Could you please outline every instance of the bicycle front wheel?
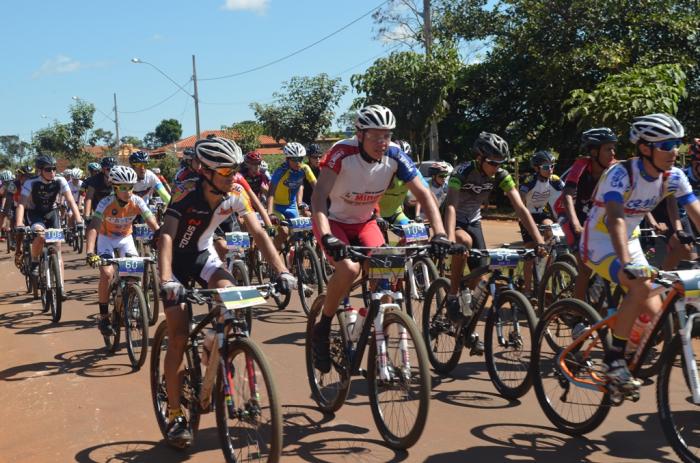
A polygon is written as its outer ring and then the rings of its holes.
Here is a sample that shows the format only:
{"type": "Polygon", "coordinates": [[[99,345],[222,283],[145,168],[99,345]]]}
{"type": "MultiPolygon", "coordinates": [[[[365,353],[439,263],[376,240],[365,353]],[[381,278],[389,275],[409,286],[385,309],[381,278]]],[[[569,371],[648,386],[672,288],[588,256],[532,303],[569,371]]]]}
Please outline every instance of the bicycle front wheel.
{"type": "Polygon", "coordinates": [[[216,422],[224,456],[227,462],[259,461],[278,462],[281,456],[282,444],[282,413],[270,367],[264,355],[257,345],[250,338],[239,338],[229,343],[226,364],[229,374],[225,376],[219,366],[215,395],[216,422]]]}
{"type": "Polygon", "coordinates": [[[409,278],[409,273],[405,272],[404,285],[404,298],[406,311],[414,320],[418,326],[422,326],[422,318],[423,306],[429,286],[439,277],[437,269],[431,259],[426,256],[417,256],[412,261],[412,267],[413,279],[409,278]]]}
{"type": "Polygon", "coordinates": [[[529,389],[532,383],[531,368],[532,343],[537,323],[533,308],[525,296],[516,291],[506,290],[498,294],[496,303],[490,312],[485,326],[485,359],[490,378],[498,391],[503,397],[513,400],[523,396],[529,389]]]}
{"type": "Polygon", "coordinates": [[[463,345],[463,341],[460,335],[460,329],[449,320],[446,307],[447,297],[450,287],[450,282],[445,278],[438,278],[432,283],[427,292],[423,309],[422,332],[430,363],[437,372],[447,374],[457,366],[461,356],[463,345]]]}
{"type": "Polygon", "coordinates": [[[158,320],[160,307],[160,298],[159,294],[160,284],[155,264],[151,262],[145,262],[145,270],[142,281],[142,290],[146,304],[147,310],[147,317],[149,326],[154,326],[158,320]]]}
{"type": "MultiPolygon", "coordinates": [[[[581,435],[592,431],[600,425],[610,411],[611,404],[608,393],[578,386],[570,381],[564,374],[559,365],[559,357],[564,348],[569,345],[591,326],[601,320],[597,312],[587,304],[575,299],[563,299],[552,304],[539,322],[535,336],[535,347],[533,351],[533,383],[537,399],[546,416],[559,430],[572,435],[581,435]]],[[[571,350],[565,359],[566,366],[570,373],[580,380],[589,380],[603,376],[604,340],[600,338],[600,332],[595,332],[576,349],[571,350]]]]}
{"type": "MultiPolygon", "coordinates": [[[[248,269],[245,263],[240,260],[232,260],[230,263],[229,270],[236,282],[236,285],[241,286],[250,286],[250,281],[248,269]]],[[[247,327],[249,335],[252,331],[252,308],[247,306],[244,310],[247,327]]]]}
{"type": "Polygon", "coordinates": [[[428,414],[431,386],[428,355],[420,334],[413,320],[402,311],[390,310],[384,313],[383,325],[383,341],[375,332],[371,339],[368,361],[368,385],[370,404],[374,420],[379,432],[390,447],[397,449],[407,449],[414,445],[420,437],[424,429],[428,414]]]}
{"type": "Polygon", "coordinates": [[[148,350],[148,327],[147,308],[143,293],[140,286],[135,284],[131,285],[127,285],[123,297],[125,335],[127,352],[132,366],[134,370],[138,370],[145,362],[148,350]]]}
{"type": "Polygon", "coordinates": [[[576,268],[563,261],[557,261],[547,267],[542,276],[538,289],[536,315],[541,316],[553,302],[566,298],[570,298],[574,296],[574,289],[577,272],[576,268]]]}
{"type": "Polygon", "coordinates": [[[693,355],[693,359],[686,359],[684,355],[680,335],[676,335],[664,353],[657,384],[657,403],[661,425],[666,437],[674,451],[683,462],[690,463],[700,462],[700,434],[698,434],[698,406],[693,402],[691,382],[687,374],[686,365],[688,360],[697,363],[700,350],[700,337],[696,331],[690,339],[693,355]]]}
{"type": "Polygon", "coordinates": [[[312,301],[310,296],[323,293],[324,289],[324,281],[317,255],[311,246],[307,242],[296,254],[296,266],[298,281],[298,291],[303,310],[308,316],[312,301]],[[305,291],[309,289],[313,291],[312,295],[307,296],[305,291]]]}
{"type": "Polygon", "coordinates": [[[50,255],[48,263],[48,281],[46,297],[51,309],[52,319],[53,323],[57,323],[61,320],[62,310],[63,290],[60,275],[60,267],[58,255],[50,255]]]}

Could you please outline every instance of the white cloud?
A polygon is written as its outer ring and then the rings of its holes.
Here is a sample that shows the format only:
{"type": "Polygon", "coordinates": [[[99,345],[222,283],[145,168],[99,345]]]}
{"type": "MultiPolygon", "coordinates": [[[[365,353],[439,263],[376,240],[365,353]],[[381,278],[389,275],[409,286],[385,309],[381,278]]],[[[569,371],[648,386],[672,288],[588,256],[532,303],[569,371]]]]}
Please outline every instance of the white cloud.
{"type": "Polygon", "coordinates": [[[251,11],[261,15],[266,13],[267,7],[268,9],[269,0],[226,0],[222,8],[228,10],[232,10],[251,11]]]}
{"type": "Polygon", "coordinates": [[[159,33],[156,33],[151,36],[151,40],[156,41],[163,41],[165,38],[165,36],[159,33]]]}
{"type": "Polygon", "coordinates": [[[46,60],[38,70],[33,73],[32,77],[37,78],[46,75],[70,73],[78,71],[83,66],[80,62],[64,55],[59,54],[56,57],[46,60]]]}

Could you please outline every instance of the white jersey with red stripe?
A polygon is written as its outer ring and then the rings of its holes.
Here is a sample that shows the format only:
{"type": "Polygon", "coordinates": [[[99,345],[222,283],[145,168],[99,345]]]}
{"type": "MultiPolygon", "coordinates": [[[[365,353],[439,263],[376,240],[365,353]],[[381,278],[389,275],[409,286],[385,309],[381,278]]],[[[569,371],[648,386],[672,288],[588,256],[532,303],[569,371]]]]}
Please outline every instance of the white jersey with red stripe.
{"type": "Polygon", "coordinates": [[[403,181],[408,182],[415,178],[418,172],[412,160],[402,151],[398,145],[392,142],[381,160],[376,162],[369,162],[361,156],[357,137],[338,141],[325,155],[321,162],[322,174],[324,167],[333,170],[337,175],[329,196],[331,203],[329,209],[329,218],[338,222],[352,224],[364,223],[369,220],[378,201],[385,192],[394,176],[403,181]]]}

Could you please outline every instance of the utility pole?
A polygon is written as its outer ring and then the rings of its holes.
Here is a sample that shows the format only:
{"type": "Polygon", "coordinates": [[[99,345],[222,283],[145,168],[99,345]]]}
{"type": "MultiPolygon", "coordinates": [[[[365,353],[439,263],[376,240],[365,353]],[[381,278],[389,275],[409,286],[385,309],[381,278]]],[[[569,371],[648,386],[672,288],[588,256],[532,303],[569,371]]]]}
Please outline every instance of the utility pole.
{"type": "Polygon", "coordinates": [[[120,146],[121,144],[120,139],[119,126],[118,115],[117,102],[116,93],[114,93],[114,108],[113,106],[114,114],[115,119],[114,117],[116,136],[116,144],[117,154],[121,153],[120,152],[120,146]]]}
{"type": "MultiPolygon", "coordinates": [[[[424,39],[426,55],[429,58],[432,54],[432,43],[433,39],[432,35],[431,14],[431,0],[423,0],[424,39]]],[[[439,146],[437,122],[431,120],[429,138],[429,143],[430,159],[435,161],[439,160],[439,146]]]]}
{"type": "Polygon", "coordinates": [[[196,69],[195,60],[195,56],[193,53],[192,58],[193,76],[194,92],[193,96],[195,105],[196,127],[197,138],[199,139],[201,135],[200,132],[200,126],[199,105],[198,90],[196,69]]]}

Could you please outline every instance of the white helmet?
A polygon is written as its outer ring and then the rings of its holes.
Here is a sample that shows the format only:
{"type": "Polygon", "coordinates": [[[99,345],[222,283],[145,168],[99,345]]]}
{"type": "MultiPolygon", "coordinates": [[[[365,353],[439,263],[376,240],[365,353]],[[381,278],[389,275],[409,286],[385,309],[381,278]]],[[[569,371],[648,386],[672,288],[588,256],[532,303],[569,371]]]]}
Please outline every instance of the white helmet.
{"type": "Polygon", "coordinates": [[[684,129],[681,123],[674,117],[667,114],[657,113],[634,118],[631,125],[629,138],[632,143],[636,144],[640,141],[650,143],[672,139],[681,139],[685,134],[684,129]]]}
{"type": "Polygon", "coordinates": [[[263,160],[260,165],[260,169],[264,171],[267,171],[269,167],[267,162],[263,160]]]}
{"type": "Polygon", "coordinates": [[[73,169],[69,168],[68,168],[64,170],[63,175],[64,177],[69,178],[73,176],[73,169]]]}
{"type": "Polygon", "coordinates": [[[195,150],[198,160],[205,166],[213,169],[220,167],[234,167],[243,163],[243,155],[239,146],[232,140],[221,137],[214,137],[206,139],[198,140],[195,145],[195,150]]]}
{"type": "Polygon", "coordinates": [[[131,167],[119,165],[116,165],[110,170],[109,177],[111,184],[137,184],[137,174],[131,167]]]}
{"type": "Polygon", "coordinates": [[[155,167],[151,169],[153,173],[157,175],[161,173],[161,172],[160,168],[155,167]]]}
{"type": "Polygon", "coordinates": [[[81,179],[83,178],[83,171],[79,168],[75,168],[72,170],[72,174],[74,178],[81,179]]]}
{"type": "Polygon", "coordinates": [[[357,130],[374,129],[394,129],[396,126],[396,121],[394,115],[390,109],[380,105],[369,105],[358,110],[355,122],[355,126],[357,130]]]}
{"type": "Polygon", "coordinates": [[[301,144],[296,142],[291,142],[284,145],[283,152],[286,158],[304,158],[306,155],[306,151],[305,147],[301,144]]]}

